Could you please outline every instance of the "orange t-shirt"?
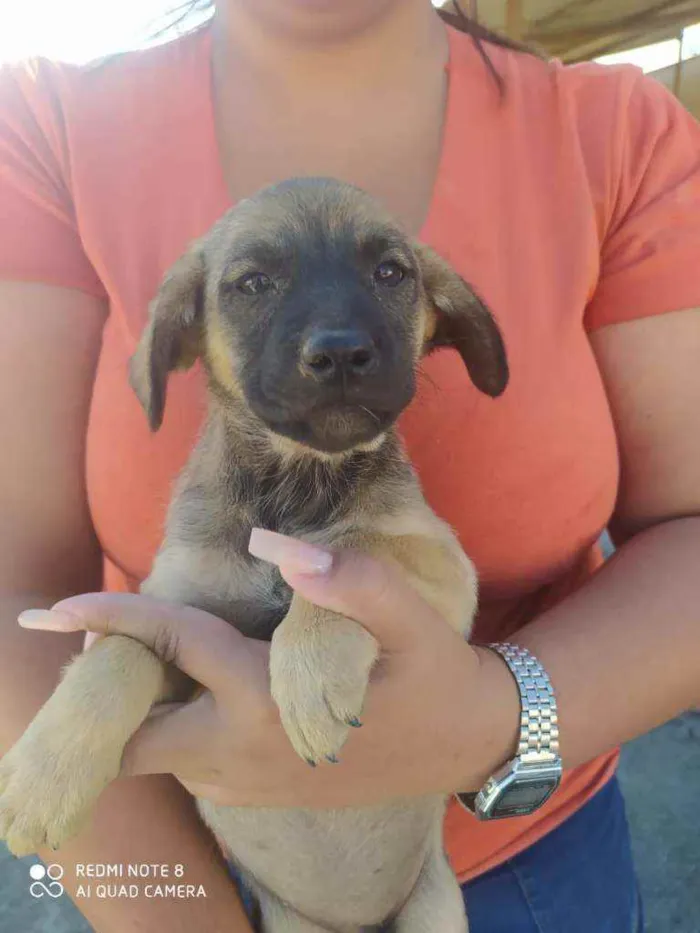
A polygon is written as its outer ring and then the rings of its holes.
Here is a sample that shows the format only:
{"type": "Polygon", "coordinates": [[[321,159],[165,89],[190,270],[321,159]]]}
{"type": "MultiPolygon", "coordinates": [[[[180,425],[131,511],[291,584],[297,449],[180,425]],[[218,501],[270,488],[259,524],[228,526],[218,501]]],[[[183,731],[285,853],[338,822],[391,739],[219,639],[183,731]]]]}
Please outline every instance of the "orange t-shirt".
{"type": "MultiPolygon", "coordinates": [[[[591,63],[570,67],[494,47],[488,50],[507,87],[503,101],[469,38],[450,29],[449,93],[442,153],[429,214],[421,235],[475,285],[497,315],[508,346],[512,377],[508,391],[496,402],[478,395],[455,352],[442,350],[426,361],[418,396],[401,421],[402,432],[432,507],[453,525],[478,568],[485,598],[520,598],[501,631],[479,631],[481,638],[502,638],[578,585],[601,561],[595,542],[609,520],[616,498],[619,462],[609,405],[587,336],[590,329],[700,304],[700,128],[663,87],[631,67],[608,68],[591,63]]],[[[0,71],[0,277],[74,287],[109,300],[88,430],[86,471],[92,517],[105,554],[105,587],[133,591],[147,573],[161,536],[164,511],[174,477],[189,453],[204,412],[203,380],[199,369],[173,376],[163,428],[153,437],[126,380],[126,365],[145,320],[147,305],[167,267],[230,206],[218,154],[210,93],[210,29],[205,29],[160,48],[130,53],[82,69],[42,61],[0,71]]],[[[614,753],[567,773],[561,789],[539,813],[484,825],[456,806],[447,814],[447,843],[456,871],[463,880],[484,871],[532,843],[578,808],[615,769],[614,753]]]]}

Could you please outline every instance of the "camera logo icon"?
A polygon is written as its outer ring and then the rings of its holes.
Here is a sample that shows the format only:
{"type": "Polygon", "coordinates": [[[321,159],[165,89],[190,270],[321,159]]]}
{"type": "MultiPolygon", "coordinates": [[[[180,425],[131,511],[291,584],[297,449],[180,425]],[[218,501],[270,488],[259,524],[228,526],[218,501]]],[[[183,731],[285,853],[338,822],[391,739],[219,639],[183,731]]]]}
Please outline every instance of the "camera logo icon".
{"type": "Polygon", "coordinates": [[[64,891],[64,886],[60,883],[65,871],[60,865],[53,863],[47,866],[37,863],[30,867],[29,874],[32,882],[28,888],[32,897],[39,898],[46,896],[57,898],[63,895],[64,891]]]}

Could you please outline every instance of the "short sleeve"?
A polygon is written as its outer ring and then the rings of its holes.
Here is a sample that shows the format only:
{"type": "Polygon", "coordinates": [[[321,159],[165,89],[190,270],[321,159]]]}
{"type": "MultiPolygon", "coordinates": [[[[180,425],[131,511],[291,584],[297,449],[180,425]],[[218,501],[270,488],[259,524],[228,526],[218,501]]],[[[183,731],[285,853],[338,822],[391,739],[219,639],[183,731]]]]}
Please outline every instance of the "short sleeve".
{"type": "Polygon", "coordinates": [[[631,79],[629,69],[624,73],[612,144],[614,188],[609,192],[609,221],[602,245],[600,279],[586,312],[586,325],[589,330],[611,324],[672,311],[700,307],[700,125],[663,85],[635,69],[631,79]]]}
{"type": "Polygon", "coordinates": [[[105,297],[105,291],[82,246],[68,181],[70,161],[58,89],[55,85],[53,66],[39,62],[0,68],[0,279],[37,282],[78,289],[101,298],[105,297]]]}

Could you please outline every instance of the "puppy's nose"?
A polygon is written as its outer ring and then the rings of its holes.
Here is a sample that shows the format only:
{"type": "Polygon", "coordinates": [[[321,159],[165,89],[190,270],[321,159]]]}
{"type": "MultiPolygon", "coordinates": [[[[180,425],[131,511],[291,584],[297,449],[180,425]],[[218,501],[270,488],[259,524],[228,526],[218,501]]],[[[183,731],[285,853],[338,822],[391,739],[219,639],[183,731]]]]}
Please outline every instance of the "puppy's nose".
{"type": "Polygon", "coordinates": [[[300,367],[303,373],[319,381],[327,382],[343,376],[363,377],[370,374],[376,369],[378,362],[377,348],[369,334],[363,331],[349,330],[329,330],[317,331],[309,336],[302,345],[300,353],[300,367]]]}

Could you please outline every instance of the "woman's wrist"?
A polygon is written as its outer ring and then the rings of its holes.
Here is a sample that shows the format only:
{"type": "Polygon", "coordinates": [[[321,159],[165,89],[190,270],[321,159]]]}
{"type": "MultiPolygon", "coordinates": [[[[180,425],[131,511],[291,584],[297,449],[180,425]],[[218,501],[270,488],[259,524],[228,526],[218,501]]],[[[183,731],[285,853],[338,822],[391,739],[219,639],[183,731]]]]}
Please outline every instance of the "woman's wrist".
{"type": "Polygon", "coordinates": [[[455,710],[459,725],[460,749],[459,761],[461,770],[455,792],[477,792],[494,772],[515,756],[518,746],[520,730],[521,704],[517,685],[504,660],[495,652],[483,646],[471,646],[477,659],[477,682],[470,691],[464,708],[455,710]]]}

